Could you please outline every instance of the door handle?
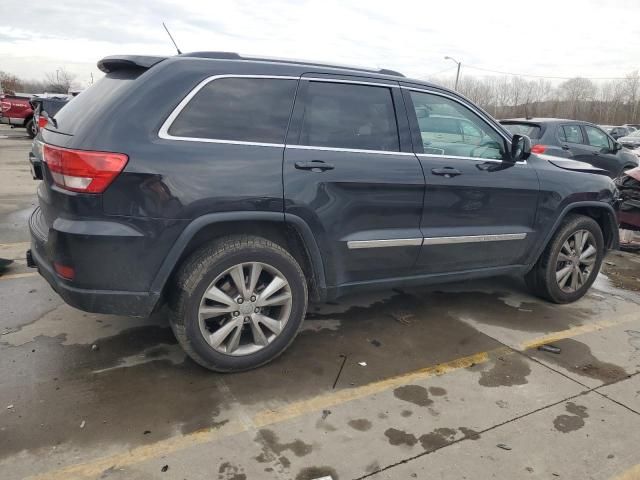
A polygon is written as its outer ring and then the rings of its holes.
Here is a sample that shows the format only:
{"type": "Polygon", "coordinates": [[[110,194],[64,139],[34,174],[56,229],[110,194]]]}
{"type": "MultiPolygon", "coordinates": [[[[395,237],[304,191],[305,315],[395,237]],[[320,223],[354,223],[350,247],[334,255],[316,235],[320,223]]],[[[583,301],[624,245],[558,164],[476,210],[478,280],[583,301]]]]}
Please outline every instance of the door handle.
{"type": "Polygon", "coordinates": [[[445,177],[448,178],[454,177],[462,174],[462,172],[452,167],[446,167],[442,168],[435,168],[431,170],[432,174],[445,177]]]}
{"type": "Polygon", "coordinates": [[[320,160],[314,160],[310,161],[301,161],[295,162],[295,168],[302,170],[310,170],[316,172],[321,172],[327,170],[332,170],[335,168],[333,164],[330,164],[320,160]]]}
{"type": "Polygon", "coordinates": [[[567,145],[562,145],[562,147],[560,147],[564,150],[568,150],[571,148],[567,145]]]}

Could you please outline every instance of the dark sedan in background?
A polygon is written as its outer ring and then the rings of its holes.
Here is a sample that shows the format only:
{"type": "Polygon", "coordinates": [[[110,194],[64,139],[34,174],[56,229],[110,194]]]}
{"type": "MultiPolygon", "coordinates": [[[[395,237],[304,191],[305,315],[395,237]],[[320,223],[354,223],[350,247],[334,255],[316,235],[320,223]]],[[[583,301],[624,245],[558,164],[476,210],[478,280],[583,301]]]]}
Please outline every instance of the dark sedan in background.
{"type": "Polygon", "coordinates": [[[640,130],[636,130],[628,135],[618,139],[618,142],[631,151],[635,155],[640,158],[640,130]]]}
{"type": "Polygon", "coordinates": [[[615,178],[625,171],[638,166],[638,157],[596,125],[582,121],[547,118],[529,118],[525,119],[509,119],[501,120],[502,124],[513,134],[527,135],[532,141],[532,153],[543,154],[571,159],[587,163],[607,171],[610,177],[615,178]]]}

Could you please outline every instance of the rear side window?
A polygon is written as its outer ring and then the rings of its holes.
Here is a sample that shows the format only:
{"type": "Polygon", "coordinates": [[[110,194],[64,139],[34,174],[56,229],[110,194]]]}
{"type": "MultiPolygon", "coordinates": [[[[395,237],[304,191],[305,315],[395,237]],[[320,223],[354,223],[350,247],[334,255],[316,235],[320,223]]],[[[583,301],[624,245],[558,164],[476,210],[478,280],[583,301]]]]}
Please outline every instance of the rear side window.
{"type": "Polygon", "coordinates": [[[293,103],[297,81],[292,79],[242,78],[221,78],[212,81],[199,90],[179,114],[168,130],[169,135],[177,137],[278,144],[283,144],[293,103]]]}
{"type": "Polygon", "coordinates": [[[577,125],[565,125],[561,127],[559,132],[560,140],[570,143],[581,144],[585,143],[584,140],[581,128],[577,125]]]}
{"type": "Polygon", "coordinates": [[[386,151],[399,151],[399,139],[393,101],[390,88],[349,84],[321,82],[309,82],[299,144],[311,146],[386,151]]]}
{"type": "Polygon", "coordinates": [[[541,127],[537,125],[526,123],[505,123],[504,126],[511,134],[525,135],[533,139],[539,139],[541,136],[541,127]]]}

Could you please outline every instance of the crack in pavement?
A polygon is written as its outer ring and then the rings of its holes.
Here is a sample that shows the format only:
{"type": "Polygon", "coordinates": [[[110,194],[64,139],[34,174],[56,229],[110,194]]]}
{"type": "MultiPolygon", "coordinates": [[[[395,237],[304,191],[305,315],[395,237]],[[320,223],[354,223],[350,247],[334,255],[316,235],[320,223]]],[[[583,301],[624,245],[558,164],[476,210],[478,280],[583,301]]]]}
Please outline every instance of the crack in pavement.
{"type": "MultiPolygon", "coordinates": [[[[640,372],[637,372],[624,379],[618,380],[605,385],[594,387],[579,393],[523,414],[482,430],[476,432],[479,436],[519,420],[577,398],[585,396],[592,392],[597,393],[615,403],[624,406],[613,400],[597,392],[597,389],[620,382],[639,374],[640,372]]],[[[362,480],[399,466],[405,464],[429,454],[456,444],[466,440],[474,440],[469,436],[465,436],[461,438],[454,440],[447,444],[402,460],[375,471],[359,477],[354,478],[353,480],[362,480]]],[[[634,412],[639,415],[640,413],[634,412]]]]}

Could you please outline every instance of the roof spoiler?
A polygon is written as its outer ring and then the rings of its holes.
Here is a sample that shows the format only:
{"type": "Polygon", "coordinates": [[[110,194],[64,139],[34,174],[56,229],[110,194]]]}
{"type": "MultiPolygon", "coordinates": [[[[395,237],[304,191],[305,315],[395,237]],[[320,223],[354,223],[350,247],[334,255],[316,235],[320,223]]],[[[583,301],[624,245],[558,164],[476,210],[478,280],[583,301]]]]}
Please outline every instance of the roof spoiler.
{"type": "Polygon", "coordinates": [[[117,55],[106,57],[97,62],[97,66],[102,72],[107,73],[113,72],[118,70],[131,69],[148,69],[167,58],[168,57],[132,55],[117,55]]]}

